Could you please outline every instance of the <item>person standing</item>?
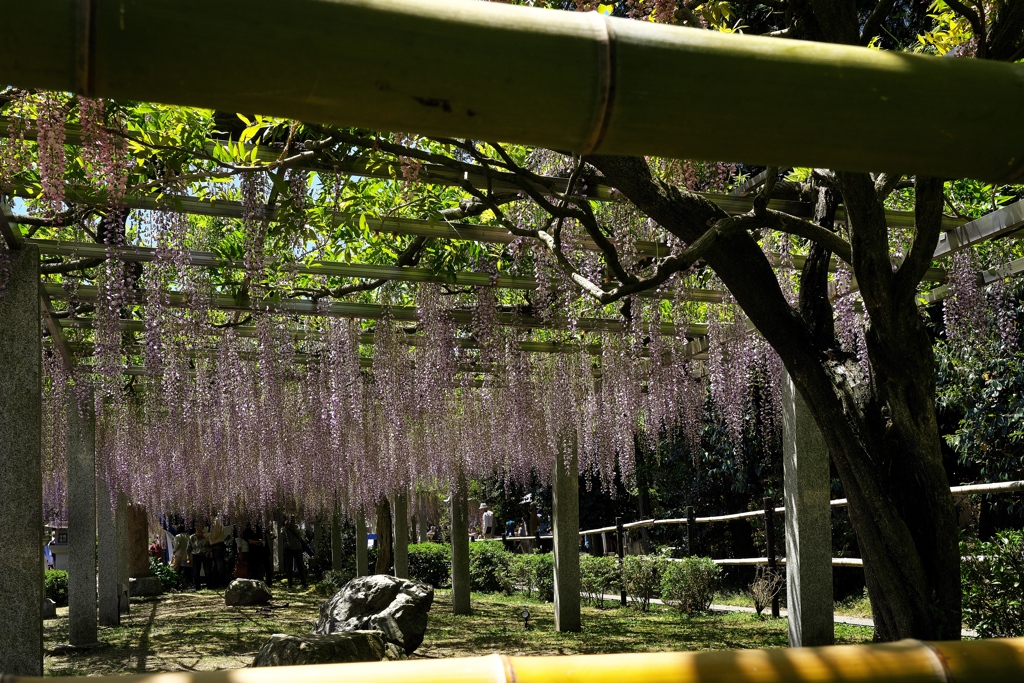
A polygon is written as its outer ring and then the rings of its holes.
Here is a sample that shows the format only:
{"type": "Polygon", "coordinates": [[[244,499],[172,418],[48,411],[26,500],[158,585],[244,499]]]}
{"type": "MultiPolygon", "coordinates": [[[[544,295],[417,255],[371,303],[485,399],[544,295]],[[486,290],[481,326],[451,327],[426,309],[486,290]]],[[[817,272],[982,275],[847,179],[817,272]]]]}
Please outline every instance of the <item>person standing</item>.
{"type": "Polygon", "coordinates": [[[225,531],[224,527],[219,518],[215,516],[210,527],[208,538],[211,548],[212,556],[212,577],[208,584],[212,587],[219,587],[227,583],[225,531]]]}
{"type": "Polygon", "coordinates": [[[296,565],[303,588],[308,588],[307,583],[303,553],[303,540],[300,536],[293,517],[289,517],[284,526],[283,534],[285,570],[289,588],[293,586],[293,564],[296,565]]]}
{"type": "MultiPolygon", "coordinates": [[[[235,536],[234,540],[236,547],[236,556],[237,558],[234,570],[234,578],[249,578],[249,572],[250,568],[249,561],[249,545],[243,534],[235,536]]],[[[237,525],[235,528],[237,533],[237,525]]]]}
{"type": "Polygon", "coordinates": [[[205,574],[207,588],[211,588],[211,565],[212,551],[203,527],[198,526],[189,538],[188,551],[192,559],[193,584],[195,591],[200,589],[201,574],[205,574]]]}
{"type": "Polygon", "coordinates": [[[483,512],[481,518],[481,527],[483,538],[492,538],[494,534],[494,514],[486,503],[482,503],[480,507],[483,512]]]}

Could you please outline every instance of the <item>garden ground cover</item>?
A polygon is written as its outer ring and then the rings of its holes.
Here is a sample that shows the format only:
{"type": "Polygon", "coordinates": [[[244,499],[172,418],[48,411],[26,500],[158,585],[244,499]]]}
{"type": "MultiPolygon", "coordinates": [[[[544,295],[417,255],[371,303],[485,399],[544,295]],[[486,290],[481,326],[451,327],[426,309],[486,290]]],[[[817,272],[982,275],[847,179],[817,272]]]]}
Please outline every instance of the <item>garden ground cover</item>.
{"type": "MultiPolygon", "coordinates": [[[[452,616],[450,590],[437,590],[424,643],[413,657],[436,658],[485,655],[496,652],[513,655],[539,655],[777,647],[787,645],[786,620],[759,620],[748,614],[717,614],[688,617],[671,608],[655,605],[648,614],[632,609],[583,607],[583,633],[562,635],[553,631],[553,604],[516,596],[473,594],[474,613],[469,616],[452,616]],[[525,606],[530,612],[531,631],[524,631],[520,612],[525,606]]],[[[208,591],[177,593],[132,602],[132,613],[124,617],[120,628],[100,628],[99,639],[107,645],[88,651],[67,651],[58,644],[68,642],[67,608],[58,609],[59,618],[46,622],[44,675],[97,675],[176,671],[197,671],[246,667],[270,633],[307,634],[316,619],[323,596],[312,590],[291,590],[275,587],[274,609],[225,606],[220,592],[208,591]]],[[[836,624],[837,643],[864,643],[872,641],[872,629],[836,624]]]]}

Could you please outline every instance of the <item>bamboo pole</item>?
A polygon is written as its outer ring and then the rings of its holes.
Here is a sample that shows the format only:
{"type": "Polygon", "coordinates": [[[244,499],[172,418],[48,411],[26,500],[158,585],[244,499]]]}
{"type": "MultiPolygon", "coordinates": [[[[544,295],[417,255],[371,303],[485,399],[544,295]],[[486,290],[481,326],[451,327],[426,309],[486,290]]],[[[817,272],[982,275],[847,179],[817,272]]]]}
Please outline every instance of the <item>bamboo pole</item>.
{"type": "MultiPolygon", "coordinates": [[[[367,683],[379,681],[402,683],[617,683],[628,680],[649,683],[784,683],[799,681],[822,683],[947,683],[958,681],[977,683],[998,683],[1024,679],[1024,638],[971,641],[929,642],[906,640],[893,643],[804,648],[691,652],[530,657],[494,655],[481,657],[257,668],[200,672],[184,672],[94,677],[95,683],[275,683],[282,680],[301,680],[305,683],[367,683]]],[[[41,678],[0,675],[1,683],[71,683],[80,679],[72,677],[41,678]]]]}
{"type": "Polygon", "coordinates": [[[735,35],[576,13],[455,0],[410,3],[399,0],[291,0],[286,11],[277,0],[178,0],[172,3],[144,0],[6,2],[4,19],[14,27],[0,44],[0,80],[21,87],[71,91],[85,95],[189,105],[378,129],[526,143],[578,152],[734,160],[769,165],[891,171],[1012,182],[1024,173],[1024,77],[1018,65],[968,59],[949,59],[773,38],[735,35]],[[828,103],[827,109],[809,116],[808,103],[828,103]]]}
{"type": "MultiPolygon", "coordinates": [[[[465,180],[478,188],[498,192],[521,193],[522,187],[508,180],[493,177],[495,173],[477,166],[475,171],[461,171],[436,164],[424,164],[417,172],[416,183],[427,185],[461,185],[465,180]]],[[[295,164],[292,168],[305,171],[398,180],[404,179],[401,166],[395,163],[356,156],[334,161],[314,159],[295,164]]],[[[694,193],[713,202],[726,212],[734,215],[750,211],[753,206],[753,195],[737,193],[728,194],[701,192],[694,193]]],[[[773,198],[767,207],[801,217],[810,217],[813,213],[811,205],[805,201],[773,198]]],[[[887,226],[893,228],[914,228],[916,219],[913,212],[885,209],[887,226]]],[[[250,152],[254,151],[258,163],[270,164],[279,161],[281,149],[247,143],[243,147],[250,152]]],[[[596,183],[587,187],[586,195],[590,200],[611,201],[614,196],[613,189],[607,185],[596,183]]],[[[82,144],[81,126],[77,124],[65,124],[66,144],[82,144]]],[[[966,224],[965,220],[954,216],[942,215],[942,229],[948,231],[958,230],[966,224]]],[[[566,192],[568,183],[568,177],[542,176],[557,192],[566,192]]],[[[35,139],[38,133],[35,120],[23,120],[21,129],[26,139],[35,139]]],[[[10,135],[15,118],[0,116],[0,135],[10,135]]],[[[225,205],[240,216],[242,210],[240,202],[217,201],[217,205],[225,205]]],[[[224,141],[212,139],[204,142],[204,150],[209,154],[224,141]]],[[[11,185],[22,193],[35,188],[25,183],[15,182],[11,185]]],[[[840,223],[846,220],[844,207],[839,205],[834,219],[840,223]]],[[[130,197],[129,204],[146,203],[146,198],[130,197]]],[[[541,185],[533,184],[540,192],[547,193],[549,189],[541,185]]],[[[75,196],[76,187],[66,188],[75,196]]],[[[134,137],[130,130],[127,137],[134,137]]],[[[91,201],[98,201],[94,194],[91,201]]],[[[523,178],[523,182],[533,182],[523,178]]],[[[159,203],[151,199],[153,205],[159,203]]]]}

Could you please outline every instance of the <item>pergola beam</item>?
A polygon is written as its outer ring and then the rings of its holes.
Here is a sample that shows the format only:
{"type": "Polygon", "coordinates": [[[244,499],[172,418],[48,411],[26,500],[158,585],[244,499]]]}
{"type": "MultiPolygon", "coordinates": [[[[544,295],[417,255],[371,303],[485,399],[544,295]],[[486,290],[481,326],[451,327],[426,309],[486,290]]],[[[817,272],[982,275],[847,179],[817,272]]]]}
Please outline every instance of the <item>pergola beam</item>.
{"type": "MultiPolygon", "coordinates": [[[[59,328],[54,321],[54,311],[49,297],[44,287],[40,284],[40,307],[41,317],[49,333],[53,338],[57,349],[62,358],[69,373],[74,373],[74,362],[59,328]]],[[[0,234],[10,250],[19,251],[24,248],[26,241],[21,233],[20,226],[11,223],[8,216],[9,210],[7,204],[0,201],[0,234]]]]}
{"type": "MultiPolygon", "coordinates": [[[[379,320],[389,316],[398,321],[414,322],[419,320],[418,309],[412,306],[384,306],[375,304],[335,302],[323,307],[314,299],[296,299],[253,301],[246,297],[236,297],[225,295],[214,295],[211,302],[211,309],[229,311],[277,313],[287,315],[314,316],[379,320]]],[[[575,321],[562,318],[544,319],[533,316],[504,312],[498,312],[498,324],[515,328],[621,332],[623,327],[620,320],[601,318],[581,318],[575,321]]],[[[473,311],[469,309],[450,309],[446,312],[456,324],[468,325],[473,323],[473,311]]],[[[98,300],[98,288],[90,285],[82,285],[77,288],[75,295],[78,300],[91,303],[98,300]]],[[[179,292],[166,292],[166,302],[172,307],[191,307],[188,296],[179,292]]],[[[707,323],[693,323],[686,326],[686,337],[691,338],[707,334],[707,323]]],[[[42,286],[50,296],[67,298],[68,294],[59,284],[47,283],[42,286]]],[[[677,335],[674,323],[661,322],[660,329],[662,335],[677,335]]],[[[145,301],[145,293],[140,290],[135,290],[135,304],[140,304],[145,301]]]]}
{"type": "Polygon", "coordinates": [[[772,37],[726,34],[582,13],[454,0],[412,4],[398,0],[305,0],[292,12],[281,12],[278,0],[251,0],[242,14],[236,2],[122,0],[91,2],[87,13],[76,3],[8,2],[7,22],[17,27],[0,45],[0,79],[17,87],[267,114],[291,119],[430,135],[506,141],[588,154],[649,155],[687,159],[730,159],[771,166],[802,166],[974,178],[991,182],[1013,182],[1024,173],[1024,132],[1018,122],[1024,103],[1018,65],[987,60],[950,59],[772,37]],[[950,91],[964,102],[988,102],[999,92],[999,106],[975,107],[970,117],[947,113],[923,124],[920,111],[944,111],[950,91]],[[805,117],[808,102],[843,102],[827,116],[805,117]],[[218,64],[197,79],[197,65],[218,64]],[[224,54],[246,54],[246,60],[224,60],[224,54]],[[252,45],[274,45],[274,50],[252,51],[252,45]],[[736,98],[736,83],[744,83],[744,98],[736,98]],[[203,31],[195,31],[195,17],[202,16],[203,31]],[[701,106],[693,106],[693,93],[700,93],[701,106]]]}
{"type": "Polygon", "coordinates": [[[932,258],[938,258],[955,253],[975,244],[1011,234],[1024,228],[1024,200],[1018,200],[981,217],[966,223],[952,231],[940,235],[932,258]]]}
{"type": "MultiPolygon", "coordinates": [[[[415,184],[458,186],[467,181],[476,188],[498,192],[517,193],[524,191],[521,186],[503,177],[512,174],[486,169],[473,163],[477,170],[462,171],[436,164],[423,164],[418,171],[415,184]]],[[[303,171],[396,180],[404,178],[401,165],[360,156],[351,156],[338,161],[305,161],[292,167],[303,171]]],[[[723,210],[734,215],[750,211],[753,206],[752,190],[764,183],[768,170],[754,176],[728,194],[701,192],[693,193],[713,202],[723,210]]],[[[775,198],[768,203],[769,208],[802,217],[811,217],[814,208],[808,202],[775,198]]],[[[250,152],[255,150],[257,162],[268,164],[280,161],[281,149],[248,143],[244,147],[250,152]]],[[[908,211],[885,210],[889,227],[911,228],[915,227],[915,214],[908,211]]],[[[614,198],[612,187],[598,183],[587,188],[586,196],[591,200],[610,201],[614,198]]],[[[68,123],[65,127],[66,141],[70,144],[81,144],[81,126],[68,123]]],[[[569,179],[564,177],[542,176],[557,193],[567,191],[569,179]]],[[[942,226],[945,231],[958,229],[965,221],[956,217],[944,215],[942,226]]],[[[0,116],[0,135],[10,132],[12,119],[0,116]]],[[[204,150],[210,154],[222,141],[211,139],[204,142],[204,150]]],[[[836,211],[836,222],[846,221],[845,210],[841,205],[836,211]]],[[[521,180],[543,193],[549,189],[527,179],[521,180]]],[[[32,126],[25,129],[25,138],[34,138],[38,131],[32,126]]]]}
{"type": "MultiPolygon", "coordinates": [[[[481,286],[520,290],[535,290],[539,283],[532,277],[484,273],[480,272],[436,273],[430,269],[398,266],[324,261],[317,261],[310,264],[293,268],[297,273],[330,277],[346,277],[368,279],[379,279],[408,282],[448,284],[458,286],[481,286]]],[[[126,262],[151,262],[156,260],[156,249],[151,247],[110,245],[38,239],[30,239],[26,242],[38,245],[41,255],[53,255],[81,258],[108,258],[113,255],[126,262]]],[[[211,252],[201,251],[188,251],[190,265],[223,268],[244,269],[244,262],[224,259],[211,252]]],[[[686,289],[687,300],[703,302],[720,303],[724,300],[725,292],[718,290],[686,289]]],[[[668,298],[663,294],[652,290],[638,295],[647,298],[668,298]]]]}

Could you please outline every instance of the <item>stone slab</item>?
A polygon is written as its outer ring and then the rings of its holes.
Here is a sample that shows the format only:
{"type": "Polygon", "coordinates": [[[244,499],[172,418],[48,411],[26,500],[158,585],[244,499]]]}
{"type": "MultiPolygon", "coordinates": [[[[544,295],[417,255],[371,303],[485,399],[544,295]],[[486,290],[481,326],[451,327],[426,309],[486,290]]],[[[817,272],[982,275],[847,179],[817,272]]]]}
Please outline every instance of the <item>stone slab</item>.
{"type": "Polygon", "coordinates": [[[465,479],[461,477],[452,491],[450,503],[451,517],[451,549],[452,557],[451,564],[453,613],[457,615],[467,615],[471,613],[469,562],[468,514],[467,505],[467,487],[465,479]]]}
{"type": "Polygon", "coordinates": [[[787,601],[789,608],[789,639],[791,647],[832,645],[834,641],[830,485],[829,454],[818,426],[788,373],[784,371],[782,380],[784,472],[786,545],[787,601]]]}
{"type": "Polygon", "coordinates": [[[393,558],[394,566],[394,575],[399,578],[409,578],[408,560],[409,530],[408,495],[403,493],[394,496],[394,554],[393,558]]]}
{"type": "Polygon", "coordinates": [[[67,426],[68,538],[68,563],[69,642],[76,647],[96,643],[98,630],[97,615],[97,587],[95,425],[91,395],[80,402],[76,392],[68,392],[68,403],[66,407],[67,426]]]}
{"type": "Polygon", "coordinates": [[[44,586],[42,554],[43,542],[41,448],[41,346],[38,248],[30,246],[16,252],[3,252],[0,276],[4,281],[0,299],[0,473],[0,601],[0,673],[22,676],[43,676],[43,614],[44,586]]]}
{"type": "Polygon", "coordinates": [[[565,458],[561,452],[556,457],[553,487],[553,499],[554,591],[554,608],[555,630],[561,632],[579,632],[581,628],[580,568],[579,555],[579,505],[577,456],[574,447],[572,453],[565,458]]]}
{"type": "Polygon", "coordinates": [[[97,498],[98,564],[98,602],[99,608],[98,621],[101,626],[118,626],[120,622],[116,527],[114,506],[111,501],[109,486],[104,478],[97,477],[97,498]]]}

